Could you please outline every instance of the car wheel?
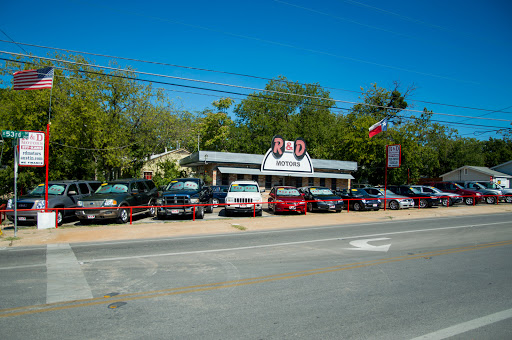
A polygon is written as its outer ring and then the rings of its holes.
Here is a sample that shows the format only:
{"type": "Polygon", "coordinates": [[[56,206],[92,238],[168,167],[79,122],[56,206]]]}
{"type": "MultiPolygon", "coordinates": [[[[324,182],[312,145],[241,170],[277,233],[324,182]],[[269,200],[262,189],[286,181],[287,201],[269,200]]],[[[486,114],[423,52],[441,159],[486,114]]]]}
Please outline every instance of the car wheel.
{"type": "Polygon", "coordinates": [[[372,209],[375,211],[379,211],[379,208],[374,208],[376,209],[372,209]]]}
{"type": "Polygon", "coordinates": [[[307,204],[307,211],[309,212],[313,212],[313,207],[311,202],[310,202],[308,203],[307,204]]]}
{"type": "Polygon", "coordinates": [[[446,206],[445,207],[449,205],[451,206],[452,205],[448,198],[442,198],[441,200],[442,206],[446,206]]]}
{"type": "Polygon", "coordinates": [[[63,224],[63,219],[64,219],[62,211],[58,211],[56,218],[57,218],[57,225],[60,226],[63,224]]]}
{"type": "Polygon", "coordinates": [[[428,201],[427,203],[426,199],[420,199],[419,203],[420,207],[420,208],[424,208],[428,207],[428,201]]]}
{"type": "Polygon", "coordinates": [[[259,210],[255,212],[255,215],[258,216],[262,216],[262,210],[259,210]]]}
{"type": "Polygon", "coordinates": [[[337,208],[336,213],[341,213],[342,211],[342,209],[338,209],[337,208]]]}
{"type": "Polygon", "coordinates": [[[486,196],[486,203],[489,204],[495,204],[496,202],[496,197],[492,196],[488,196],[487,198],[486,196]]]}
{"type": "Polygon", "coordinates": [[[157,208],[155,206],[153,201],[152,200],[149,204],[149,208],[147,214],[148,217],[155,217],[157,213],[157,208]]]}
{"type": "Polygon", "coordinates": [[[213,213],[213,201],[211,198],[208,203],[210,205],[206,206],[206,212],[209,213],[213,213]]]}
{"type": "Polygon", "coordinates": [[[204,207],[200,206],[198,207],[196,207],[195,214],[195,218],[198,219],[203,219],[204,217],[204,212],[205,214],[204,207]]]}
{"type": "Polygon", "coordinates": [[[117,223],[122,224],[128,223],[129,217],[128,209],[124,208],[122,208],[121,210],[120,208],[119,214],[117,219],[117,223]]]}
{"type": "Polygon", "coordinates": [[[466,197],[464,200],[466,205],[473,205],[474,200],[473,197],[466,197]]]}
{"type": "Polygon", "coordinates": [[[393,210],[398,210],[399,208],[399,204],[398,202],[393,200],[393,202],[392,200],[389,204],[389,208],[393,210]]]}
{"type": "Polygon", "coordinates": [[[362,210],[362,207],[360,203],[358,202],[354,202],[353,206],[353,210],[358,211],[362,210]]]}
{"type": "Polygon", "coordinates": [[[512,203],[512,196],[506,196],[506,199],[505,199],[507,203],[512,203]]]}
{"type": "Polygon", "coordinates": [[[212,202],[213,206],[214,207],[218,207],[219,201],[217,198],[213,198],[212,202]]]}

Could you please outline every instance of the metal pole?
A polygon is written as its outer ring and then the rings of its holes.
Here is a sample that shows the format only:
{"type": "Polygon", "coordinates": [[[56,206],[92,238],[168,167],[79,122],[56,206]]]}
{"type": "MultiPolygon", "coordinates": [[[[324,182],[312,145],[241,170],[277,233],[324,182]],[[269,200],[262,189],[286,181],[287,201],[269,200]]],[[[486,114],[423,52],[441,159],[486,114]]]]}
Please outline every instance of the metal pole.
{"type": "Polygon", "coordinates": [[[17,235],[17,219],[18,221],[17,214],[17,184],[18,162],[18,144],[19,140],[20,139],[16,138],[13,140],[14,150],[14,237],[18,236],[17,235]]]}

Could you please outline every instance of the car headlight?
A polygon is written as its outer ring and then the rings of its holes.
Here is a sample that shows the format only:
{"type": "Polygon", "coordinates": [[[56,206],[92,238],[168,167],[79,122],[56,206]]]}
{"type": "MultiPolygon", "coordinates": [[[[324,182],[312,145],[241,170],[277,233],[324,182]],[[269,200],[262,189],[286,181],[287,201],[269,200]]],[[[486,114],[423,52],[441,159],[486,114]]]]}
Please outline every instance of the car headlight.
{"type": "Polygon", "coordinates": [[[192,204],[196,204],[199,203],[199,198],[191,198],[190,201],[192,204]]]}
{"type": "Polygon", "coordinates": [[[160,198],[156,200],[156,205],[163,205],[164,201],[163,203],[163,199],[160,198]]]}
{"type": "Polygon", "coordinates": [[[476,193],[476,196],[482,196],[482,194],[480,193],[476,193]]]}
{"type": "Polygon", "coordinates": [[[225,201],[227,202],[225,203],[233,203],[234,202],[234,198],[230,197],[226,197],[225,201]]]}
{"type": "Polygon", "coordinates": [[[13,201],[14,200],[10,199],[7,201],[7,204],[6,208],[9,209],[13,209],[13,201]]]}
{"type": "Polygon", "coordinates": [[[45,207],[45,200],[39,200],[35,201],[35,209],[44,209],[45,207]]]}
{"type": "Polygon", "coordinates": [[[79,207],[83,207],[83,201],[79,201],[81,200],[77,201],[77,206],[79,207]]]}
{"type": "Polygon", "coordinates": [[[113,199],[106,199],[103,204],[103,206],[117,206],[117,201],[113,199]]]}
{"type": "Polygon", "coordinates": [[[343,200],[338,200],[337,203],[339,204],[343,204],[343,200]]]}
{"type": "Polygon", "coordinates": [[[364,199],[361,200],[362,203],[366,203],[367,201],[364,199]]]}

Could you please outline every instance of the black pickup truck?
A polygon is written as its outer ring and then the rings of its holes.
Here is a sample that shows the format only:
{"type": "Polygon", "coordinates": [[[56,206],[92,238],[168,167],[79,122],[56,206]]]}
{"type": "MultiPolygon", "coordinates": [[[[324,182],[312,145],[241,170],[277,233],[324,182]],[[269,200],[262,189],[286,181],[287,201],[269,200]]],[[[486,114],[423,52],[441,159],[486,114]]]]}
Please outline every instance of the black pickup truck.
{"type": "Polygon", "coordinates": [[[157,201],[157,218],[162,219],[166,217],[178,215],[191,215],[194,213],[194,209],[193,205],[198,204],[210,204],[206,206],[195,206],[195,218],[202,219],[205,212],[209,213],[213,212],[212,198],[211,191],[204,183],[202,179],[196,178],[181,178],[172,180],[168,185],[163,188],[163,191],[157,201]]]}

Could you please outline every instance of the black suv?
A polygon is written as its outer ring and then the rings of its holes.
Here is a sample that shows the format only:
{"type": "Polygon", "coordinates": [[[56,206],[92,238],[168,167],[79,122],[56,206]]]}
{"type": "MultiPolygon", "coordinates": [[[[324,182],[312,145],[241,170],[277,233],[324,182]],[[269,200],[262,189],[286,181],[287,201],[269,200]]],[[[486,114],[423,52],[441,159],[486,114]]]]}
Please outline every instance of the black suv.
{"type": "Polygon", "coordinates": [[[387,188],[394,193],[400,195],[406,196],[412,198],[414,201],[416,206],[423,208],[432,207],[441,203],[441,200],[439,196],[424,193],[419,190],[407,185],[402,185],[398,186],[394,185],[388,185],[387,188]]]}
{"type": "MultiPolygon", "coordinates": [[[[89,196],[100,186],[101,182],[97,181],[77,180],[64,180],[60,181],[48,181],[48,209],[63,208],[73,208],[77,207],[77,202],[82,199],[89,196]]],[[[29,194],[22,196],[17,199],[17,209],[33,209],[35,210],[17,211],[17,217],[18,221],[36,223],[37,221],[37,212],[45,210],[45,182],[35,187],[29,194]]],[[[58,210],[56,216],[58,225],[62,224],[65,217],[71,216],[75,216],[75,210],[58,210]]],[[[14,211],[10,211],[5,214],[10,221],[14,221],[14,211]]],[[[14,209],[13,199],[9,199],[7,205],[7,209],[14,209]]]]}
{"type": "Polygon", "coordinates": [[[78,201],[78,206],[84,208],[84,210],[77,210],[76,214],[82,224],[86,224],[90,221],[95,220],[115,219],[117,223],[127,223],[130,217],[130,207],[137,207],[132,209],[133,214],[144,212],[153,217],[155,213],[155,205],[158,194],[157,189],[153,181],[145,179],[119,179],[104,183],[99,187],[93,195],[78,201]],[[97,208],[109,208],[118,207],[118,209],[99,209],[97,208]]]}
{"type": "Polygon", "coordinates": [[[336,191],[336,194],[343,198],[346,203],[348,199],[348,205],[347,203],[348,208],[356,211],[367,210],[371,210],[378,211],[380,208],[382,203],[381,199],[374,196],[370,194],[363,188],[357,189],[343,189],[336,191]]]}
{"type": "Polygon", "coordinates": [[[195,218],[202,219],[205,212],[209,213],[213,213],[213,198],[210,189],[204,185],[203,180],[198,178],[181,178],[172,180],[163,190],[161,197],[157,199],[156,204],[158,206],[157,211],[157,218],[161,219],[168,216],[181,215],[191,215],[194,213],[194,209],[193,205],[198,204],[210,204],[206,206],[195,206],[195,218]]]}

